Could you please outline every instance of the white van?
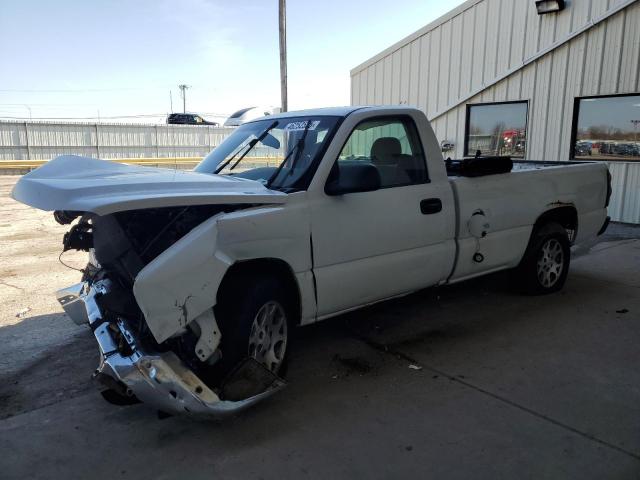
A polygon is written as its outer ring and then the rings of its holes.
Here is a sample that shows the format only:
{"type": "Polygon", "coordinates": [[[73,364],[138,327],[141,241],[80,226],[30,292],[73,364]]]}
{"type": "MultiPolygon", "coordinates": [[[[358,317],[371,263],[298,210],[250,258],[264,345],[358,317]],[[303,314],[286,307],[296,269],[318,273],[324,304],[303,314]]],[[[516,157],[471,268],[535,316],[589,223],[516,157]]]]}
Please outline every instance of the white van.
{"type": "Polygon", "coordinates": [[[282,110],[278,107],[255,107],[244,108],[233,113],[224,123],[224,127],[238,126],[248,121],[254,120],[262,117],[278,113],[282,110]]]}

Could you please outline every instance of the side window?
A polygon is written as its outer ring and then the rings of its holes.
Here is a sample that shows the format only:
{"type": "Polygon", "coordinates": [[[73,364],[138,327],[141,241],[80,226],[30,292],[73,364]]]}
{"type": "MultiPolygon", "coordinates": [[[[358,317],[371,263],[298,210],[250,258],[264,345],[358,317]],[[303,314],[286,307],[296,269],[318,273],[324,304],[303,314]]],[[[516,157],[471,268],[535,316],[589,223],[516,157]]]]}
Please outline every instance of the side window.
{"type": "Polygon", "coordinates": [[[376,167],[380,175],[382,188],[420,184],[428,181],[428,177],[423,150],[413,121],[408,118],[394,118],[388,117],[368,120],[360,124],[354,129],[339,155],[337,164],[339,169],[345,168],[358,162],[366,162],[376,167]]]}

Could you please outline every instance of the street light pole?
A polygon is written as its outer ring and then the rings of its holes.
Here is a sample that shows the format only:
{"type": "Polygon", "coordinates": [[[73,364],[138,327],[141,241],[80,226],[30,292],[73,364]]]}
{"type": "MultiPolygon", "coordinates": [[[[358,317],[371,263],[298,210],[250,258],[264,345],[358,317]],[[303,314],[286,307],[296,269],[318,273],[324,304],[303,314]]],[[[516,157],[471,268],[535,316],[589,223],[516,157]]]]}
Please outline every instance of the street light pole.
{"type": "Polygon", "coordinates": [[[281,111],[285,113],[288,109],[287,86],[287,64],[286,41],[286,0],[279,0],[279,35],[280,57],[280,72],[281,94],[281,111]]]}
{"type": "Polygon", "coordinates": [[[630,121],[633,124],[634,128],[634,140],[637,144],[637,129],[639,124],[640,126],[640,120],[636,119],[630,121]]]}

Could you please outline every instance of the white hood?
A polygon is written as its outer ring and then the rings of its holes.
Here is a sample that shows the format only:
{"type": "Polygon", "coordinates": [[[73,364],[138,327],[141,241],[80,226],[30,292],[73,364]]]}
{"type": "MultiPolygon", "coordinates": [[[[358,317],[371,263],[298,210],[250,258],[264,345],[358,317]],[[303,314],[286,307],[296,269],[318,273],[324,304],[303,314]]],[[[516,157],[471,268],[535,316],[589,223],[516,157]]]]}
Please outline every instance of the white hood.
{"type": "Polygon", "coordinates": [[[90,212],[100,215],[129,210],[177,206],[223,204],[285,203],[287,195],[281,192],[267,189],[260,182],[234,177],[208,174],[189,171],[127,165],[85,157],[67,155],[58,157],[39,168],[23,176],[14,187],[11,196],[16,200],[42,210],[62,210],[90,212]]]}

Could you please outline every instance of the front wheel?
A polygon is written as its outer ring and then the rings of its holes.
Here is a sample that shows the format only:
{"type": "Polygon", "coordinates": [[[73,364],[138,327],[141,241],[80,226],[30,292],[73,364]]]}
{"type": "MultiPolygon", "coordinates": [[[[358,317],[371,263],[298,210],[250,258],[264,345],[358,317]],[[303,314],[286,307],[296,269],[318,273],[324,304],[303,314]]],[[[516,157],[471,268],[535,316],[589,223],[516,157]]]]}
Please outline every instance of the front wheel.
{"type": "Polygon", "coordinates": [[[243,360],[248,357],[253,358],[275,374],[282,373],[290,344],[290,330],[295,313],[290,297],[277,279],[267,276],[262,276],[257,278],[244,277],[234,284],[228,298],[224,299],[220,307],[218,322],[221,332],[221,345],[222,357],[216,366],[219,375],[224,376],[243,360]]]}
{"type": "Polygon", "coordinates": [[[551,223],[535,229],[524,256],[520,264],[515,271],[517,282],[524,293],[535,295],[546,294],[559,291],[563,287],[567,277],[570,263],[570,245],[566,230],[560,225],[556,223],[551,223]]]}

